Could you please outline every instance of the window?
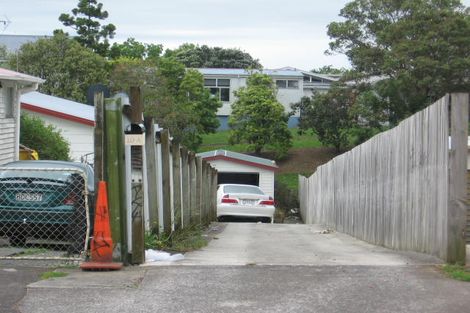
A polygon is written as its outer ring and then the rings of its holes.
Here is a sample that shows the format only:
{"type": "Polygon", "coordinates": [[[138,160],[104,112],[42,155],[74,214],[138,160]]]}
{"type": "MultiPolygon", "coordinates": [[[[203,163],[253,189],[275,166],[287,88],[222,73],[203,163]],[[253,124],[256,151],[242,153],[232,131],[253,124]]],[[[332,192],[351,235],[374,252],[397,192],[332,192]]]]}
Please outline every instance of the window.
{"type": "Polygon", "coordinates": [[[299,81],[297,80],[276,80],[276,84],[277,88],[282,89],[288,88],[291,89],[298,89],[299,87],[299,81]]]}
{"type": "Polygon", "coordinates": [[[209,89],[210,93],[215,96],[219,98],[221,101],[225,102],[229,102],[230,100],[230,79],[204,79],[204,86],[209,89]]]}

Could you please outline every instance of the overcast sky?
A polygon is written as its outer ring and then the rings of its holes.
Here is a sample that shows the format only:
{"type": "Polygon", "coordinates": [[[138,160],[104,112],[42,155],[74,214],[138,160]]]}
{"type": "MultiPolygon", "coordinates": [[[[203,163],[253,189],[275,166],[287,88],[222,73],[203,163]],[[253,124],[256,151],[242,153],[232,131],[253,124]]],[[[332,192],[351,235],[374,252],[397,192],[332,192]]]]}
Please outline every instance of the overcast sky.
{"type": "MultiPolygon", "coordinates": [[[[174,48],[186,42],[231,48],[239,48],[259,59],[264,67],[271,68],[290,66],[308,70],[330,64],[336,67],[348,67],[349,63],[343,55],[325,56],[324,52],[328,47],[329,38],[326,33],[326,27],[330,22],[341,20],[338,16],[340,10],[348,0],[237,0],[110,0],[101,0],[110,17],[103,23],[113,23],[117,28],[115,41],[121,42],[130,37],[142,42],[163,44],[165,48],[174,48]]],[[[69,13],[77,4],[78,0],[0,0],[0,20],[8,19],[12,22],[4,31],[0,24],[0,34],[33,35],[50,35],[54,29],[61,28],[73,34],[72,30],[64,27],[58,20],[60,13],[69,13]]],[[[464,0],[467,6],[470,0],[464,0]]]]}

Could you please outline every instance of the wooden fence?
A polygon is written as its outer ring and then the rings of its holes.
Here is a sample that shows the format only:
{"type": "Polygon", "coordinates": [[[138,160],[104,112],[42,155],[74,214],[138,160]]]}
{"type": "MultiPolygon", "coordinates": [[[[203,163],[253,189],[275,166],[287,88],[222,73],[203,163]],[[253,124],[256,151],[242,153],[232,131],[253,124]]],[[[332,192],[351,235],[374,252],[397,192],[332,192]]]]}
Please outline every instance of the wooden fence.
{"type": "Polygon", "coordinates": [[[424,110],[408,118],[389,131],[379,134],[363,144],[319,167],[311,177],[299,177],[299,196],[302,217],[306,223],[320,223],[368,242],[395,249],[416,251],[431,254],[449,262],[465,262],[465,230],[467,206],[466,199],[466,168],[468,113],[469,99],[467,94],[452,94],[444,97],[424,110]]]}
{"type": "Polygon", "coordinates": [[[171,142],[169,131],[165,129],[157,130],[151,118],[146,123],[146,142],[145,149],[146,153],[147,183],[147,194],[148,204],[145,211],[145,228],[152,231],[169,233],[173,231],[193,225],[205,225],[216,219],[216,212],[217,172],[209,163],[196,156],[195,153],[179,145],[171,142]],[[156,144],[156,132],[160,142],[156,144]]]}

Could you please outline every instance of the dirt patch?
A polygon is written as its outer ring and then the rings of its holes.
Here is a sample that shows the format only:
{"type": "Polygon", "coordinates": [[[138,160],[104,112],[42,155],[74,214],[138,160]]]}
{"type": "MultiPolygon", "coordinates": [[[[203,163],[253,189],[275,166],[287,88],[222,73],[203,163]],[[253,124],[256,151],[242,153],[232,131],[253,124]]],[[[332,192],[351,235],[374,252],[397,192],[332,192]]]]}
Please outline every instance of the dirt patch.
{"type": "Polygon", "coordinates": [[[321,165],[326,163],[338,154],[334,148],[326,147],[322,147],[318,148],[309,148],[291,149],[289,152],[287,157],[277,162],[279,169],[278,173],[298,173],[305,174],[309,175],[314,172],[317,167],[321,165]]]}

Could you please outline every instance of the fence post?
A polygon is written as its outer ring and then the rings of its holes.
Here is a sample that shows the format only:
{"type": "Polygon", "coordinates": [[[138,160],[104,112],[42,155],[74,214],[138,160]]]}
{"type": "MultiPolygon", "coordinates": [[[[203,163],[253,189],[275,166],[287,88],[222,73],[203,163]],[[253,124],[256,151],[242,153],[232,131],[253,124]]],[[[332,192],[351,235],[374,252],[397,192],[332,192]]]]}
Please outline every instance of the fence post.
{"type": "Polygon", "coordinates": [[[109,204],[109,211],[111,231],[112,236],[115,247],[113,247],[113,257],[121,261],[123,255],[122,250],[122,240],[126,237],[122,231],[121,214],[122,198],[123,186],[121,182],[122,177],[121,168],[123,159],[118,158],[123,155],[118,152],[123,147],[122,132],[122,119],[120,101],[119,99],[106,99],[105,104],[105,130],[106,138],[104,160],[103,168],[105,173],[105,180],[107,184],[109,204]]]}
{"type": "Polygon", "coordinates": [[[161,141],[162,163],[162,176],[163,198],[163,218],[164,232],[169,233],[172,231],[171,210],[171,197],[170,174],[170,144],[169,133],[167,129],[161,130],[161,141]]]}
{"type": "Polygon", "coordinates": [[[145,150],[146,156],[148,193],[149,217],[149,221],[150,231],[157,233],[158,229],[158,204],[157,181],[156,147],[154,119],[150,117],[146,117],[144,120],[144,124],[146,129],[145,138],[145,150]]]}
{"type": "Polygon", "coordinates": [[[190,185],[190,223],[193,224],[197,224],[197,216],[198,216],[196,212],[197,210],[197,191],[196,193],[197,187],[197,181],[196,172],[197,174],[196,166],[196,162],[195,155],[192,151],[189,154],[189,163],[190,185]]]}
{"type": "MultiPolygon", "coordinates": [[[[143,146],[131,146],[132,182],[132,263],[136,264],[140,264],[145,261],[144,232],[144,218],[143,214],[144,210],[143,177],[143,146]]],[[[143,105],[141,95],[140,87],[131,87],[130,90],[131,118],[131,123],[138,124],[142,122],[143,105]]]]}
{"type": "Polygon", "coordinates": [[[217,220],[217,184],[218,186],[217,177],[217,170],[213,168],[211,168],[212,183],[211,190],[212,190],[211,195],[212,193],[211,200],[211,210],[212,216],[211,220],[217,220]]]}
{"type": "Polygon", "coordinates": [[[182,192],[181,187],[181,165],[180,144],[173,144],[171,148],[172,152],[172,157],[173,163],[172,161],[173,173],[173,196],[174,218],[174,226],[175,230],[180,228],[182,223],[181,222],[182,218],[181,199],[182,192]]]}
{"type": "Polygon", "coordinates": [[[447,249],[447,262],[452,263],[460,263],[465,264],[466,258],[466,249],[465,234],[467,207],[466,178],[468,143],[468,125],[469,103],[469,94],[463,93],[454,93],[447,97],[450,101],[450,119],[451,123],[450,127],[451,145],[449,155],[449,199],[447,219],[447,239],[448,244],[447,249]]]}
{"type": "Polygon", "coordinates": [[[188,151],[185,147],[181,147],[180,153],[181,155],[181,162],[182,168],[181,166],[182,177],[181,175],[182,183],[182,227],[187,227],[190,223],[190,185],[189,168],[189,164],[188,151]]]}
{"type": "Polygon", "coordinates": [[[200,157],[196,157],[196,214],[195,219],[197,224],[201,224],[202,220],[202,217],[201,219],[203,209],[202,202],[202,158],[200,157]]]}

